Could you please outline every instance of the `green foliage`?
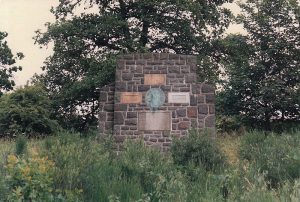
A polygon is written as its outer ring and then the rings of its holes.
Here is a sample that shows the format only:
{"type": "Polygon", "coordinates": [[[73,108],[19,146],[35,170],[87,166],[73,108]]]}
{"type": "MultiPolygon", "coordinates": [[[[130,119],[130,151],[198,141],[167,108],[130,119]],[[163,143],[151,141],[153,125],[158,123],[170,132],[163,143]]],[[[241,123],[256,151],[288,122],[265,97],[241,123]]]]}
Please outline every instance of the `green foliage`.
{"type": "MultiPolygon", "coordinates": [[[[256,149],[261,148],[263,144],[263,142],[266,138],[266,134],[262,133],[258,131],[254,131],[247,134],[246,134],[242,140],[241,147],[239,152],[242,159],[245,159],[250,161],[255,159],[254,153],[256,149]]],[[[258,155],[257,152],[256,155],[258,155]]]]}
{"type": "Polygon", "coordinates": [[[275,187],[281,184],[287,180],[294,180],[300,177],[300,146],[300,135],[299,131],[292,135],[287,135],[283,134],[279,136],[271,134],[267,135],[263,135],[259,132],[255,131],[248,134],[243,138],[241,146],[240,154],[242,159],[246,159],[250,162],[250,166],[254,166],[254,170],[260,170],[260,172],[264,173],[269,186],[275,187]]]}
{"type": "Polygon", "coordinates": [[[12,155],[10,155],[7,160],[6,171],[7,169],[6,178],[6,182],[9,188],[9,193],[7,197],[7,201],[52,201],[54,198],[52,186],[53,184],[52,173],[53,175],[53,162],[49,160],[45,157],[41,158],[36,155],[30,158],[26,159],[12,155]]]}
{"type": "Polygon", "coordinates": [[[18,135],[17,139],[16,140],[16,144],[15,148],[16,146],[15,152],[17,156],[19,156],[23,154],[26,154],[27,150],[27,138],[23,135],[18,135]]]}
{"type": "Polygon", "coordinates": [[[282,186],[282,190],[280,190],[280,200],[283,201],[287,199],[287,197],[291,201],[293,202],[299,200],[300,196],[300,179],[298,179],[293,182],[287,182],[282,186]]]}
{"type": "Polygon", "coordinates": [[[20,66],[15,66],[16,60],[21,59],[24,57],[22,53],[17,53],[17,54],[16,58],[12,53],[10,48],[9,48],[5,39],[7,37],[7,33],[3,32],[0,32],[0,96],[2,96],[3,92],[3,91],[7,91],[12,90],[15,84],[13,80],[11,80],[11,77],[13,77],[13,72],[16,72],[22,69],[20,66]]]}
{"type": "Polygon", "coordinates": [[[150,151],[140,144],[136,144],[128,143],[124,152],[118,156],[112,156],[110,151],[105,150],[105,145],[96,144],[91,138],[80,138],[78,134],[74,134],[62,133],[59,138],[53,137],[49,138],[45,143],[47,149],[44,154],[50,154],[50,158],[56,163],[55,171],[54,184],[55,188],[61,190],[64,197],[69,200],[90,201],[136,201],[148,198],[155,202],[162,197],[168,201],[173,201],[169,199],[181,199],[186,196],[185,189],[185,185],[182,185],[183,175],[173,167],[170,160],[164,157],[157,151],[150,151]]]}
{"type": "MultiPolygon", "coordinates": [[[[56,166],[55,170],[54,183],[54,188],[62,190],[62,194],[70,201],[83,201],[81,194],[83,190],[87,191],[91,189],[90,193],[95,190],[94,186],[97,186],[97,183],[103,183],[103,179],[95,178],[94,177],[99,175],[103,176],[105,172],[106,167],[111,168],[105,160],[105,153],[99,145],[95,144],[92,145],[90,139],[81,139],[78,134],[71,133],[65,132],[60,133],[58,138],[54,137],[48,138],[45,142],[45,154],[48,154],[50,159],[54,161],[56,166]],[[97,168],[98,172],[95,172],[97,168]],[[95,181],[99,179],[99,182],[95,181]],[[102,170],[102,172],[98,171],[102,170]]],[[[111,176],[109,174],[107,181],[111,176]]],[[[94,194],[89,197],[93,198],[94,194]]]]}
{"type": "MultiPolygon", "coordinates": [[[[62,72],[62,65],[58,64],[50,70],[45,74],[38,76],[37,77],[35,82],[41,82],[46,86],[49,98],[53,101],[52,106],[53,114],[55,117],[64,128],[73,129],[80,131],[87,132],[91,127],[95,127],[97,124],[97,114],[99,93],[98,88],[114,80],[114,67],[116,66],[115,57],[111,56],[104,61],[98,61],[99,59],[83,58],[76,59],[68,59],[72,56],[63,55],[62,57],[66,60],[70,60],[70,64],[63,66],[64,70],[62,72]]],[[[69,55],[69,52],[64,53],[69,55]]]]}
{"type": "Polygon", "coordinates": [[[242,121],[238,118],[240,117],[234,116],[218,116],[216,120],[216,125],[218,132],[223,133],[229,133],[238,132],[242,133],[243,126],[242,121]]]}
{"type": "Polygon", "coordinates": [[[0,197],[0,201],[3,201],[4,197],[5,199],[8,193],[8,188],[5,179],[5,169],[6,159],[8,155],[9,154],[13,152],[13,146],[14,146],[13,142],[9,141],[0,140],[0,146],[1,144],[0,151],[0,197]]]}
{"type": "Polygon", "coordinates": [[[126,146],[125,151],[121,156],[119,165],[121,166],[122,174],[125,178],[123,179],[138,179],[139,185],[144,193],[147,193],[147,195],[151,201],[186,201],[187,195],[185,190],[187,185],[184,179],[184,175],[180,171],[176,170],[169,158],[166,156],[161,155],[158,151],[154,150],[150,150],[146,148],[140,142],[139,144],[131,142],[128,142],[126,146]],[[138,157],[139,161],[136,160],[138,157]]]}
{"type": "Polygon", "coordinates": [[[228,79],[224,87],[225,91],[219,94],[219,108],[222,113],[226,115],[241,115],[247,118],[247,122],[253,125],[261,126],[263,129],[271,130],[271,124],[272,120],[294,120],[299,122],[299,118],[300,88],[299,89],[300,77],[299,67],[300,63],[300,51],[299,47],[300,37],[299,25],[300,13],[300,6],[294,1],[286,0],[274,1],[268,0],[254,1],[250,0],[240,4],[243,13],[238,17],[238,22],[243,23],[244,29],[248,32],[248,36],[232,35],[225,38],[220,44],[222,44],[221,48],[225,56],[222,62],[224,64],[228,79]]]}
{"type": "MultiPolygon", "coordinates": [[[[112,151],[108,151],[108,148],[115,148],[108,142],[112,141],[101,138],[100,143],[90,136],[87,138],[75,133],[62,132],[57,136],[52,136],[42,140],[43,144],[38,144],[21,157],[10,155],[2,162],[6,165],[5,172],[0,172],[0,191],[1,195],[0,201],[9,201],[6,195],[7,193],[12,201],[26,197],[34,197],[32,201],[128,201],[151,201],[155,202],[164,201],[168,202],[205,201],[297,201],[299,197],[299,178],[282,177],[285,173],[276,171],[277,168],[283,169],[289,167],[298,168],[294,161],[286,161],[286,159],[298,159],[299,145],[300,138],[299,133],[265,137],[262,132],[252,132],[243,137],[242,147],[246,153],[247,147],[250,154],[249,160],[240,161],[240,166],[232,167],[227,164],[221,164],[222,169],[214,169],[219,172],[207,171],[203,165],[186,164],[183,168],[179,166],[169,153],[162,153],[145,147],[141,143],[129,142],[124,146],[124,150],[117,155],[112,151]],[[263,165],[267,165],[280,176],[280,185],[274,190],[270,185],[270,178],[263,165]],[[281,155],[280,150],[284,150],[285,155],[281,155]],[[278,144],[279,149],[275,149],[278,144]],[[285,150],[283,145],[287,146],[285,150]]],[[[211,137],[203,141],[207,148],[208,142],[212,143],[211,137]]],[[[4,149],[5,153],[10,150],[13,154],[13,149],[4,149]]],[[[199,134],[195,140],[200,142],[199,134]]],[[[193,153],[202,153],[195,150],[193,153]]],[[[289,175],[293,172],[286,171],[289,175]]],[[[218,146],[214,143],[213,147],[218,146]]],[[[174,159],[178,159],[175,155],[174,159]]]]}
{"type": "Polygon", "coordinates": [[[207,171],[212,171],[214,172],[222,169],[225,165],[225,159],[218,149],[211,135],[207,132],[190,131],[188,137],[175,141],[171,148],[172,157],[173,157],[175,164],[187,167],[191,165],[198,167],[198,166],[203,168],[207,171]]]}
{"type": "Polygon", "coordinates": [[[18,134],[24,134],[28,136],[36,136],[52,134],[54,132],[59,128],[57,122],[51,119],[51,103],[47,95],[47,94],[41,86],[36,85],[34,86],[27,86],[17,89],[14,93],[6,94],[0,98],[0,132],[1,136],[15,137],[18,134]]]}
{"type": "Polygon", "coordinates": [[[229,10],[221,7],[223,3],[232,2],[232,0],[206,1],[195,1],[161,0],[133,1],[113,0],[103,1],[93,0],[89,1],[79,0],[75,2],[60,0],[58,6],[51,11],[57,19],[55,23],[48,23],[46,32],[37,31],[36,44],[45,45],[54,42],[54,54],[46,60],[44,68],[45,73],[35,79],[44,83],[55,105],[55,109],[61,122],[67,128],[73,128],[82,131],[91,125],[96,124],[96,114],[98,106],[98,88],[114,80],[115,55],[126,53],[141,52],[166,52],[188,54],[199,54],[199,61],[204,59],[209,63],[210,69],[205,68],[201,73],[205,72],[201,78],[206,79],[216,72],[212,67],[214,53],[214,48],[211,44],[214,39],[219,38],[229,24],[231,15],[229,10]],[[86,7],[85,12],[80,15],[75,15],[77,8],[86,7]],[[98,8],[99,12],[89,12],[90,8],[98,8]],[[82,109],[79,114],[78,108],[82,109]]]}

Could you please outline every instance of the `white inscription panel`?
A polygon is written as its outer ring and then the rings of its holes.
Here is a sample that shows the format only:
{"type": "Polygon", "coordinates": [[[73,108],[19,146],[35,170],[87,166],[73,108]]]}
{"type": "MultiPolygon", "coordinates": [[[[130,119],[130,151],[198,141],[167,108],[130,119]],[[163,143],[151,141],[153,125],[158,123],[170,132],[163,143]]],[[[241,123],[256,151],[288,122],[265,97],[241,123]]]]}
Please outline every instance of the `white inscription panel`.
{"type": "Polygon", "coordinates": [[[144,130],[151,131],[158,131],[171,130],[171,112],[167,112],[155,111],[153,112],[141,112],[139,113],[138,122],[138,127],[140,131],[146,131],[144,130]]]}
{"type": "Polygon", "coordinates": [[[190,101],[190,97],[189,92],[169,92],[168,95],[168,103],[188,103],[189,105],[190,101]]]}

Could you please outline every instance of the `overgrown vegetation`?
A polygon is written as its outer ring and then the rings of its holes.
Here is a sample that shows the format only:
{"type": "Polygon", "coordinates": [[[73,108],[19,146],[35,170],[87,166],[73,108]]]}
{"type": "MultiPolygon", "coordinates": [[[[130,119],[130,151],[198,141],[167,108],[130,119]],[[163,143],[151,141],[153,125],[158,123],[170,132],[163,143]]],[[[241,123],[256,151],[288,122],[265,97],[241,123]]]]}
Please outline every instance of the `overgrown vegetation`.
{"type": "Polygon", "coordinates": [[[172,144],[171,150],[172,156],[175,164],[188,168],[193,166],[196,167],[200,167],[206,170],[206,171],[210,171],[214,172],[219,171],[223,169],[225,165],[225,159],[216,146],[213,140],[210,136],[208,131],[199,134],[196,130],[191,130],[188,138],[184,139],[179,139],[175,140],[173,146],[172,144]]]}
{"type": "Polygon", "coordinates": [[[292,136],[285,134],[277,135],[271,134],[265,135],[255,131],[248,134],[242,141],[240,153],[242,159],[249,160],[247,161],[252,162],[251,166],[254,170],[258,170],[265,175],[268,185],[273,188],[279,186],[283,182],[288,180],[292,181],[300,177],[300,134],[298,133],[292,136]]]}
{"type": "Polygon", "coordinates": [[[41,85],[35,85],[33,86],[28,86],[22,87],[11,93],[3,95],[0,99],[0,137],[8,137],[12,138],[22,134],[23,135],[34,137],[38,137],[52,134],[58,130],[59,130],[59,125],[56,121],[51,118],[51,108],[52,104],[50,100],[47,96],[46,92],[41,85]]]}
{"type": "Polygon", "coordinates": [[[224,55],[224,59],[220,62],[224,64],[227,77],[220,77],[224,78],[223,91],[218,94],[218,111],[224,115],[239,116],[239,119],[243,119],[244,124],[271,131],[274,130],[279,130],[290,128],[281,124],[286,122],[290,125],[294,123],[299,125],[300,113],[299,105],[300,101],[300,90],[299,86],[300,80],[300,50],[299,46],[300,24],[300,5],[298,0],[280,0],[276,1],[268,0],[248,1],[240,1],[239,5],[241,9],[241,13],[237,18],[237,23],[242,23],[247,35],[243,36],[239,35],[230,35],[223,39],[219,45],[220,50],[224,55]]]}
{"type": "Polygon", "coordinates": [[[175,143],[169,153],[162,153],[145,147],[140,143],[127,142],[125,150],[118,155],[112,150],[113,146],[111,140],[92,137],[84,138],[77,134],[64,132],[54,137],[50,137],[38,142],[30,140],[28,151],[25,155],[15,155],[14,149],[6,149],[5,156],[0,163],[5,166],[1,169],[0,192],[2,201],[30,200],[57,201],[177,201],[286,201],[294,202],[300,198],[300,181],[299,177],[300,153],[299,143],[300,139],[300,132],[277,135],[272,134],[265,136],[263,132],[253,131],[235,140],[241,143],[238,159],[238,164],[227,163],[225,157],[229,157],[225,149],[212,139],[203,134],[192,131],[189,137],[182,141],[175,143]]]}
{"type": "Polygon", "coordinates": [[[243,12],[235,19],[247,29],[248,35],[231,35],[224,37],[225,30],[233,19],[230,11],[221,6],[233,0],[207,1],[171,1],[158,0],[136,1],[109,0],[71,1],[60,0],[58,6],[50,11],[56,16],[56,23],[46,23],[47,29],[44,33],[37,31],[36,41],[40,46],[54,42],[54,54],[47,59],[43,68],[44,73],[33,78],[33,86],[26,85],[9,94],[14,85],[13,73],[22,70],[15,63],[24,56],[20,53],[13,55],[5,40],[8,34],[0,31],[0,137],[11,138],[17,137],[16,142],[1,140],[0,155],[0,201],[146,201],[283,201],[298,202],[300,197],[300,167],[299,96],[300,60],[299,37],[300,13],[299,0],[273,0],[244,1],[239,5],[243,12]],[[220,85],[221,92],[217,93],[217,126],[220,133],[234,133],[240,136],[224,136],[220,145],[206,135],[192,130],[186,139],[175,141],[169,153],[160,153],[144,147],[142,143],[128,142],[124,151],[117,155],[113,149],[115,144],[109,139],[99,139],[91,134],[85,135],[59,131],[64,128],[87,132],[96,126],[99,92],[100,87],[113,81],[117,54],[136,52],[166,52],[197,55],[199,79],[220,85]],[[99,12],[86,12],[79,16],[75,14],[80,6],[91,8],[99,7],[99,12]],[[264,129],[264,132],[256,131],[246,133],[246,128],[264,129]],[[42,137],[46,139],[27,141],[26,137],[42,137]],[[232,146],[229,141],[237,144],[232,146]]]}

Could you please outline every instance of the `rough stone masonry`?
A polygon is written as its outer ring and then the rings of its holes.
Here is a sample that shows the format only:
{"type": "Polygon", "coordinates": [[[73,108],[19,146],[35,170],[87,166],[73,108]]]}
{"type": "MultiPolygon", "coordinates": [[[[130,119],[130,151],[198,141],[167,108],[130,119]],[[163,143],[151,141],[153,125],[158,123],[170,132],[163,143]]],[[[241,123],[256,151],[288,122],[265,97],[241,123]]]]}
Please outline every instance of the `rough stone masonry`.
{"type": "Polygon", "coordinates": [[[158,148],[163,151],[168,149],[174,136],[180,138],[186,136],[189,129],[193,128],[198,129],[210,128],[214,131],[215,127],[215,92],[213,87],[204,83],[197,83],[196,64],[196,56],[164,53],[147,53],[145,54],[130,54],[119,57],[118,64],[116,69],[115,82],[100,89],[100,100],[99,123],[100,132],[103,134],[111,133],[120,147],[125,139],[143,139],[146,145],[158,148]],[[154,111],[146,104],[146,94],[151,93],[150,89],[161,89],[163,93],[159,96],[165,96],[163,104],[154,111]]]}

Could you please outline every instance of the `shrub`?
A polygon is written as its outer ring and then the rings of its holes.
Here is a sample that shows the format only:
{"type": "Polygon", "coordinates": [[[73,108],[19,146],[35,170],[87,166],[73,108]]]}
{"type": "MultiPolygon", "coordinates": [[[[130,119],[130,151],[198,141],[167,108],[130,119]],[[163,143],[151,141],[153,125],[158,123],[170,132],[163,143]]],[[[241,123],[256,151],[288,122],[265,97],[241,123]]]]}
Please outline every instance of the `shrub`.
{"type": "Polygon", "coordinates": [[[53,194],[54,190],[52,189],[53,183],[52,175],[53,173],[52,167],[54,166],[53,162],[46,157],[41,158],[37,155],[34,155],[33,157],[26,159],[21,158],[14,155],[9,155],[7,160],[6,171],[6,182],[10,193],[8,195],[8,201],[50,201],[54,199],[54,195],[53,194]]]}
{"type": "Polygon", "coordinates": [[[33,86],[27,86],[18,89],[12,93],[3,95],[0,99],[0,135],[2,136],[13,137],[17,134],[25,134],[28,136],[37,136],[53,134],[55,132],[59,129],[59,125],[56,121],[51,118],[51,108],[52,104],[48,97],[46,92],[42,86],[37,85],[33,86]]]}
{"type": "MultiPolygon", "coordinates": [[[[29,150],[24,156],[9,155],[5,169],[0,166],[0,200],[9,201],[102,201],[106,202],[113,201],[155,201],[177,202],[190,201],[272,201],[276,200],[287,201],[296,201],[299,197],[299,163],[300,158],[299,145],[299,134],[290,135],[284,134],[280,136],[270,135],[255,131],[237,139],[242,139],[242,146],[240,155],[244,160],[240,166],[225,167],[224,157],[220,154],[214,141],[206,132],[200,134],[196,131],[192,131],[185,139],[175,141],[171,149],[172,159],[169,153],[162,153],[145,147],[142,142],[138,143],[129,142],[125,145],[124,150],[117,155],[111,150],[114,146],[110,140],[103,139],[100,144],[92,138],[83,137],[79,134],[65,132],[55,137],[46,137],[43,147],[38,150],[29,150]],[[277,179],[280,184],[277,189],[269,189],[277,179]],[[29,155],[35,151],[40,151],[39,155],[29,155]]],[[[5,149],[3,154],[14,153],[12,149],[5,149]]]]}
{"type": "Polygon", "coordinates": [[[82,180],[86,171],[88,167],[94,164],[98,161],[101,161],[101,159],[96,159],[100,156],[94,154],[98,151],[96,147],[91,147],[85,138],[81,139],[78,134],[65,132],[61,132],[55,137],[48,137],[44,142],[44,153],[49,155],[49,158],[54,162],[56,166],[54,170],[55,174],[53,178],[53,185],[55,189],[61,190],[64,197],[71,201],[81,200],[82,191],[83,187],[82,184],[82,180]],[[94,150],[94,153],[90,152],[94,150]]]}
{"type": "Polygon", "coordinates": [[[280,133],[284,133],[286,132],[291,133],[295,133],[295,132],[300,130],[300,127],[299,120],[287,120],[283,121],[277,120],[273,120],[275,121],[271,122],[271,131],[273,132],[280,133]]]}
{"type": "Polygon", "coordinates": [[[171,148],[172,157],[173,157],[175,164],[186,167],[192,165],[203,167],[207,171],[214,171],[223,170],[225,163],[225,157],[221,154],[214,141],[210,136],[208,132],[204,132],[190,131],[187,138],[178,140],[175,140],[171,148]]]}
{"type": "Polygon", "coordinates": [[[185,201],[187,196],[186,189],[186,184],[183,174],[175,168],[169,156],[163,154],[156,150],[151,149],[147,148],[141,143],[127,142],[125,150],[121,155],[118,162],[122,170],[122,176],[124,176],[123,180],[131,179],[132,178],[137,179],[143,192],[147,194],[150,197],[151,201],[185,201]]]}
{"type": "Polygon", "coordinates": [[[223,133],[231,133],[237,131],[242,131],[243,127],[244,127],[241,121],[241,118],[237,116],[218,116],[216,120],[216,125],[218,132],[223,133]]]}
{"type": "Polygon", "coordinates": [[[129,143],[125,145],[125,150],[118,155],[113,155],[109,148],[112,148],[109,140],[102,140],[102,144],[98,144],[93,139],[80,137],[79,134],[69,133],[65,133],[55,137],[48,138],[45,142],[45,151],[55,163],[54,188],[61,190],[64,197],[71,201],[144,201],[146,200],[157,201],[161,200],[166,201],[185,201],[187,196],[185,179],[181,172],[175,168],[169,156],[165,156],[159,152],[146,148],[142,144],[134,143],[129,143]]]}
{"type": "Polygon", "coordinates": [[[50,155],[49,157],[55,162],[56,167],[55,171],[54,184],[55,189],[61,190],[64,197],[70,201],[108,201],[109,196],[117,196],[114,198],[120,198],[121,201],[133,201],[142,197],[143,191],[141,187],[140,180],[134,176],[127,178],[125,178],[120,165],[121,158],[114,159],[116,156],[111,155],[112,151],[105,150],[107,141],[103,141],[105,145],[99,144],[90,137],[82,137],[77,133],[71,133],[65,132],[59,134],[58,137],[49,138],[45,143],[46,151],[44,152],[50,155]]]}
{"type": "Polygon", "coordinates": [[[18,135],[16,141],[16,155],[21,155],[26,153],[27,151],[27,138],[23,135],[18,135]]]}

